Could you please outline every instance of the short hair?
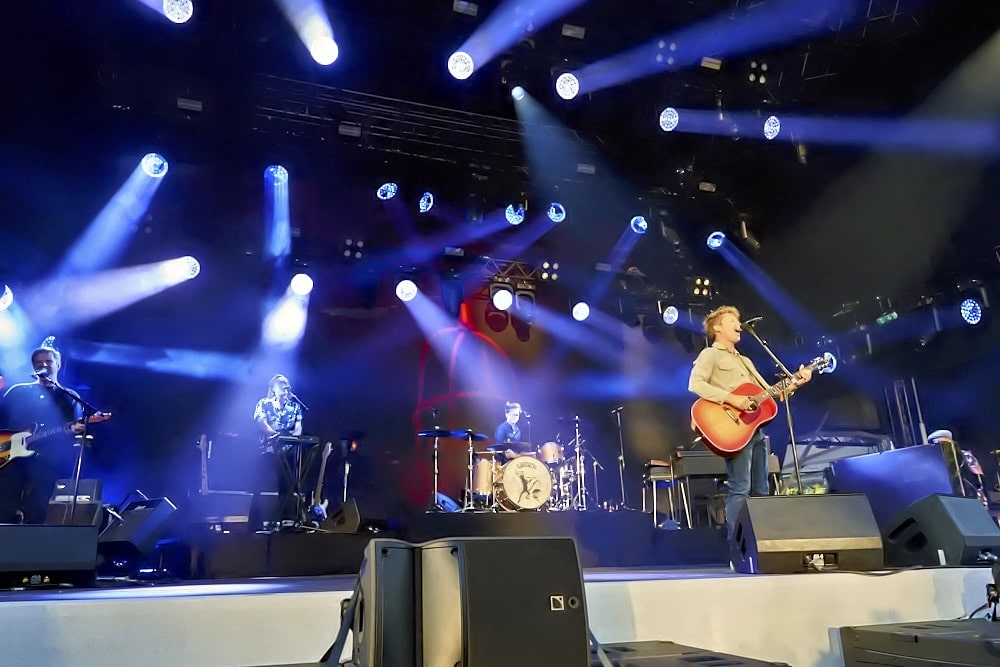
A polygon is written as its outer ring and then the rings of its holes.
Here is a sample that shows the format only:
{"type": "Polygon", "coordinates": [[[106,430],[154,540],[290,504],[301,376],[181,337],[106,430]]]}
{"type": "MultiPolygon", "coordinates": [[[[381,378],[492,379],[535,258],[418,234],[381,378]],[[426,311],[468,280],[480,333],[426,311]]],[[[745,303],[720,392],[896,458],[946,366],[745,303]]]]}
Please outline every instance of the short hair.
{"type": "Polygon", "coordinates": [[[509,401],[505,403],[505,413],[509,413],[516,409],[517,410],[521,409],[520,403],[509,401]]]}
{"type": "Polygon", "coordinates": [[[724,305],[713,310],[706,316],[703,322],[703,329],[710,342],[714,342],[715,334],[714,327],[725,314],[733,314],[738,320],[740,316],[738,309],[734,306],[724,305]]]}
{"type": "Polygon", "coordinates": [[[268,383],[268,395],[273,397],[274,393],[273,390],[274,386],[278,381],[280,379],[284,379],[287,383],[287,377],[279,373],[271,377],[268,383]]]}
{"type": "Polygon", "coordinates": [[[47,346],[41,346],[34,349],[31,353],[30,358],[33,364],[36,355],[41,353],[52,354],[57,362],[61,365],[61,353],[55,348],[47,346]]]}

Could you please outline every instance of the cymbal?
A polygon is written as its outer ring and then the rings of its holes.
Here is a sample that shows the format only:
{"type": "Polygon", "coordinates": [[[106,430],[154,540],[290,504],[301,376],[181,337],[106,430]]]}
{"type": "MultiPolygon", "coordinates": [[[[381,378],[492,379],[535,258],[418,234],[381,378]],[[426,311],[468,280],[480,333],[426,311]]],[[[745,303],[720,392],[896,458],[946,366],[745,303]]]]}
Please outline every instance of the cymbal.
{"type": "Polygon", "coordinates": [[[578,416],[570,418],[571,417],[561,417],[557,418],[557,421],[564,422],[576,423],[581,424],[589,424],[587,425],[594,423],[589,420],[581,418],[578,416]]]}
{"type": "Polygon", "coordinates": [[[449,438],[468,440],[471,438],[474,442],[486,441],[487,437],[485,434],[477,433],[469,429],[448,430],[442,429],[430,429],[417,432],[417,437],[426,437],[449,438]]]}
{"type": "Polygon", "coordinates": [[[504,442],[491,444],[486,447],[486,451],[497,452],[504,452],[509,449],[516,452],[525,452],[534,451],[534,447],[531,443],[511,441],[513,442],[504,442]]]}

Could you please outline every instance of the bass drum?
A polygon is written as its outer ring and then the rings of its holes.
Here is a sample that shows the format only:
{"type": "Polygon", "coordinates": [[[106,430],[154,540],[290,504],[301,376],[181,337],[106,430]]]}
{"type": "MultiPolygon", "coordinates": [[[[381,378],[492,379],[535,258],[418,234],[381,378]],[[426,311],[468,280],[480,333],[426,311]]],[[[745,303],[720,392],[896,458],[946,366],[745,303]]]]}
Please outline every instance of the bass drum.
{"type": "Polygon", "coordinates": [[[549,469],[543,462],[531,457],[520,457],[509,462],[502,467],[496,483],[494,492],[497,503],[505,509],[515,511],[540,509],[548,503],[552,494],[552,481],[549,469]]]}

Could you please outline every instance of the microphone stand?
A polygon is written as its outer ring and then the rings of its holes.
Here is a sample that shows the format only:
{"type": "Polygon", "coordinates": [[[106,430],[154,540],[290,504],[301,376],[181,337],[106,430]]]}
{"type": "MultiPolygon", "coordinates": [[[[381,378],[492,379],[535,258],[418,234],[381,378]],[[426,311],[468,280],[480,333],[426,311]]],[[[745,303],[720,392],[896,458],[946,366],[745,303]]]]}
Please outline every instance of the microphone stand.
{"type": "MultiPolygon", "coordinates": [[[[785,396],[786,415],[789,429],[789,435],[793,458],[794,472],[799,495],[804,495],[804,489],[802,484],[800,463],[794,431],[793,421],[790,404],[790,392],[786,391],[785,396]]],[[[750,333],[753,338],[758,342],[767,354],[774,362],[786,378],[791,379],[795,377],[773,352],[768,345],[766,341],[759,336],[756,332],[753,325],[749,323],[744,323],[741,328],[750,333]]]]}
{"type": "Polygon", "coordinates": [[[621,496],[621,505],[620,509],[632,509],[628,506],[624,478],[626,464],[624,450],[622,423],[621,414],[623,407],[619,407],[612,411],[616,418],[620,446],[618,458],[621,496]]]}
{"type": "Polygon", "coordinates": [[[88,444],[88,440],[93,438],[88,434],[90,417],[99,412],[95,407],[73,392],[69,391],[53,380],[49,379],[50,384],[55,390],[81,406],[83,413],[83,431],[73,438],[79,442],[73,477],[73,488],[70,511],[68,522],[64,519],[63,524],[74,525],[75,513],[77,508],[77,504],[84,452],[84,448],[88,444]]]}

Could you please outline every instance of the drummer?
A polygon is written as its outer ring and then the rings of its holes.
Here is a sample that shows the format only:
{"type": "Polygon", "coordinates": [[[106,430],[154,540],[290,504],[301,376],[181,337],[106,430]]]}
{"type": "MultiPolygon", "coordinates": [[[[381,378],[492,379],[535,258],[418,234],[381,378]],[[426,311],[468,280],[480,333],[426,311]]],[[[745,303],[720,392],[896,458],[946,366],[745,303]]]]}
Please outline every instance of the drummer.
{"type": "Polygon", "coordinates": [[[515,458],[527,452],[518,451],[524,447],[521,430],[518,424],[522,411],[521,404],[509,401],[505,403],[505,420],[498,425],[494,432],[494,440],[496,444],[511,443],[511,447],[504,452],[507,458],[515,458]]]}

